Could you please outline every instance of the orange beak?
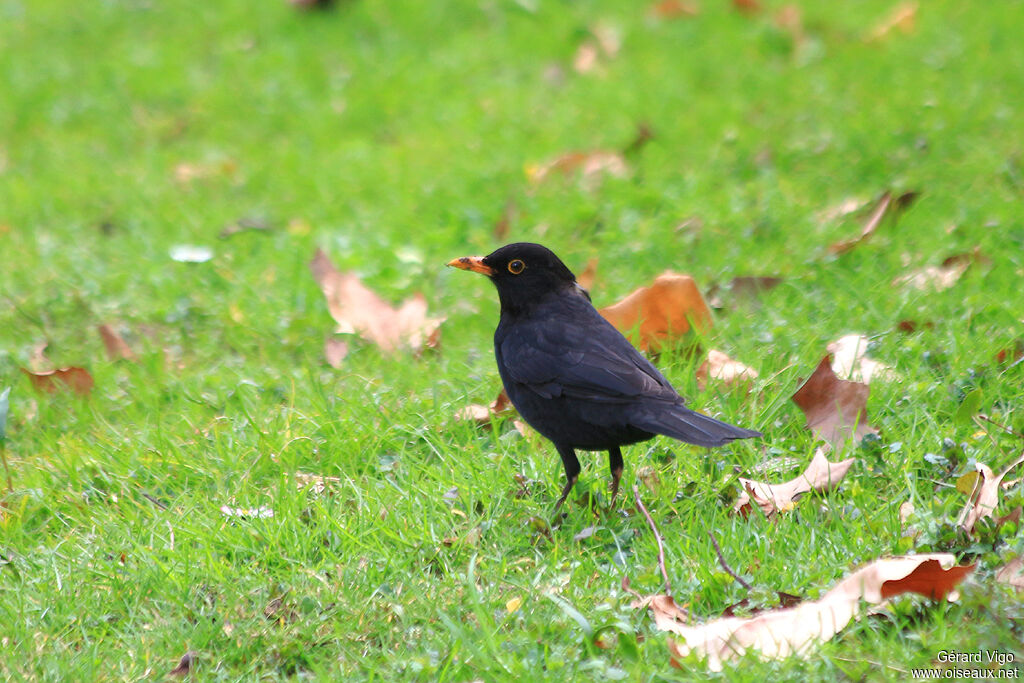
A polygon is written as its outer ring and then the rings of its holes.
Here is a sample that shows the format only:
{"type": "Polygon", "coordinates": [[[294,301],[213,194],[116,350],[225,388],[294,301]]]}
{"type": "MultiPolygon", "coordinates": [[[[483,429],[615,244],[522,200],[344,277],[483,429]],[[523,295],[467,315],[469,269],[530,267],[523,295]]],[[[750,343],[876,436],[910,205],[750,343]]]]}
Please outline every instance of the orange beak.
{"type": "Polygon", "coordinates": [[[494,275],[495,270],[483,263],[483,257],[473,256],[455,258],[448,262],[447,266],[475,272],[490,276],[494,275]]]}

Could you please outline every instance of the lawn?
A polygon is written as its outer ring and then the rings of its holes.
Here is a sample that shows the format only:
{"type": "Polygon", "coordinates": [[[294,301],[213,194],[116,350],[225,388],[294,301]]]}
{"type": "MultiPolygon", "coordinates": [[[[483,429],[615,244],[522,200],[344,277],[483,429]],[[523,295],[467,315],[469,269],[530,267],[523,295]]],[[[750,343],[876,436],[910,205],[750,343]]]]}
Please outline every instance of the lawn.
{"type": "MultiPolygon", "coordinates": [[[[966,497],[956,483],[980,461],[999,471],[1024,450],[1024,367],[1013,351],[1024,335],[1024,125],[1024,3],[933,0],[889,30],[876,29],[898,7],[892,1],[767,3],[758,12],[701,0],[696,14],[667,17],[642,3],[540,0],[416,3],[351,0],[326,11],[297,11],[284,2],[214,2],[0,0],[0,390],[11,387],[4,450],[11,483],[0,495],[0,676],[10,680],[151,680],[163,678],[191,651],[195,679],[499,680],[909,680],[911,668],[936,666],[939,651],[998,651],[1016,658],[996,670],[1020,674],[1024,623],[1020,595],[994,579],[997,568],[1024,551],[1019,522],[957,530],[966,497]],[[490,431],[454,418],[459,408],[492,400],[500,385],[490,344],[498,301],[486,279],[443,267],[448,260],[518,240],[544,242],[578,272],[597,258],[594,303],[607,306],[667,269],[692,275],[703,290],[737,276],[772,275],[783,281],[751,303],[728,299],[699,341],[758,370],[751,393],[695,381],[700,358],[682,344],[661,352],[656,363],[693,406],[765,434],[710,452],[661,437],[625,450],[624,494],[608,512],[606,455],[582,454],[583,475],[559,525],[547,527],[563,478],[552,445],[498,418],[490,431]],[[776,590],[815,600],[855,567],[887,555],[947,551],[976,566],[951,603],[902,596],[802,657],[764,663],[751,653],[716,675],[695,655],[672,668],[666,638],[623,586],[647,595],[662,590],[656,536],[632,502],[634,484],[658,527],[673,594],[703,622],[743,599],[774,607],[776,590]],[[773,463],[777,482],[797,476],[816,445],[792,396],[835,339],[849,332],[868,335],[873,357],[894,367],[895,378],[873,381],[866,411],[880,438],[846,447],[857,462],[835,491],[808,495],[775,520],[731,514],[741,477],[773,463]],[[308,265],[318,247],[391,303],[422,292],[433,316],[446,317],[436,351],[387,353],[355,337],[338,369],[324,361],[324,343],[336,327],[308,265]],[[835,207],[868,206],[886,191],[919,193],[913,203],[846,254],[827,248],[860,232],[865,209],[842,216],[835,207]],[[621,152],[622,172],[537,176],[543,164],[573,150],[621,152]],[[90,395],[36,392],[23,367],[87,368],[95,383],[90,395]],[[959,254],[975,254],[967,271],[945,290],[893,282],[959,254]],[[109,360],[96,328],[105,323],[125,337],[135,360],[109,360]],[[723,570],[707,532],[711,531],[730,567],[755,587],[749,592],[723,570]],[[297,473],[334,477],[322,486],[300,486],[297,473]],[[629,147],[643,125],[653,134],[645,146],[629,147]],[[910,499],[916,511],[902,522],[899,507],[910,499]],[[978,410],[957,412],[968,395],[978,410]]],[[[1018,469],[1002,495],[999,516],[1024,502],[1018,469]]]]}

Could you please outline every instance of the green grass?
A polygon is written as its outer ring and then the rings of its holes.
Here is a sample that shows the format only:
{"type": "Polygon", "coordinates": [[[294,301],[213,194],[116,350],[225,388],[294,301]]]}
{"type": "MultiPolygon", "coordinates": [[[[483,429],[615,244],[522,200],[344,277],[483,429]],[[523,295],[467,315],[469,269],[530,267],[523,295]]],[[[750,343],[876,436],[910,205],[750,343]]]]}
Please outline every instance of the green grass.
{"type": "MultiPolygon", "coordinates": [[[[778,274],[787,279],[755,308],[722,313],[705,341],[760,370],[751,397],[696,387],[695,360],[664,353],[658,364],[693,405],[766,432],[765,439],[708,453],[664,438],[627,449],[627,491],[641,466],[653,467],[660,483],[642,494],[667,543],[667,566],[677,597],[705,620],[746,595],[719,567],[706,532],[713,531],[731,565],[759,589],[817,597],[853,567],[885,554],[948,549],[979,565],[956,604],[904,600],[851,626],[808,658],[761,664],[751,656],[719,677],[731,680],[893,679],[949,650],[998,649],[1024,659],[1020,598],[993,583],[992,570],[1024,547],[1015,527],[965,540],[950,529],[965,498],[951,484],[977,460],[999,468],[1022,450],[1022,439],[952,420],[966,390],[983,389],[982,412],[1024,431],[1024,365],[998,365],[993,356],[1022,336],[1024,149],[1024,4],[922,2],[915,31],[868,44],[861,37],[892,8],[888,2],[803,3],[807,42],[798,50],[772,19],[780,3],[751,18],[709,0],[695,19],[655,21],[641,4],[607,2],[351,2],[325,13],[298,13],[282,2],[167,3],[129,0],[88,3],[0,0],[0,388],[12,386],[6,450],[14,483],[0,526],[0,672],[6,678],[40,680],[155,679],[194,649],[201,679],[341,678],[356,680],[689,680],[714,676],[696,659],[671,669],[665,639],[620,585],[651,593],[660,588],[654,536],[625,501],[583,542],[572,537],[596,519],[578,503],[548,538],[530,520],[548,517],[563,475],[551,445],[519,437],[507,423],[488,433],[454,421],[459,406],[491,399],[499,384],[489,344],[498,304],[488,282],[442,266],[451,257],[493,249],[493,227],[510,199],[517,207],[509,238],[545,242],[576,269],[600,255],[595,301],[608,304],[667,268],[692,274],[702,286],[737,275],[778,274]],[[873,384],[868,409],[883,447],[855,449],[860,461],[837,492],[807,498],[777,523],[729,516],[736,474],[779,454],[806,461],[814,445],[790,396],[833,339],[852,330],[874,336],[874,356],[897,367],[903,381],[873,384]],[[333,326],[307,265],[317,245],[393,302],[421,290],[444,323],[441,353],[390,357],[358,341],[340,371],[325,366],[321,345],[333,326]],[[643,121],[656,135],[631,161],[632,174],[588,190],[572,179],[530,188],[523,168],[573,149],[621,148],[643,121]],[[859,230],[856,221],[820,221],[821,212],[849,197],[870,198],[889,188],[923,192],[908,212],[849,255],[828,257],[826,246],[859,230]],[[90,399],[35,394],[20,369],[43,340],[55,364],[88,366],[97,383],[90,399]],[[977,246],[992,260],[940,294],[891,286],[895,276],[977,246]],[[572,54],[596,24],[617,29],[623,48],[595,74],[575,74],[572,54]],[[118,324],[139,355],[138,363],[108,362],[94,327],[118,324]],[[342,478],[324,495],[295,489],[295,471],[342,478]],[[176,263],[168,250],[186,242],[214,248],[209,263],[176,263]],[[273,229],[216,238],[225,225],[255,216],[273,229]],[[227,518],[220,506],[273,508],[272,519],[227,518]],[[912,497],[917,537],[900,528],[898,506],[912,497]],[[592,635],[603,628],[620,632],[617,646],[599,649],[592,635]],[[210,175],[185,183],[174,178],[183,163],[210,175]],[[934,324],[908,335],[894,329],[903,318],[934,324]],[[533,481],[528,495],[517,498],[516,474],[533,481]]],[[[606,456],[586,456],[579,490],[606,501],[606,456]]]]}

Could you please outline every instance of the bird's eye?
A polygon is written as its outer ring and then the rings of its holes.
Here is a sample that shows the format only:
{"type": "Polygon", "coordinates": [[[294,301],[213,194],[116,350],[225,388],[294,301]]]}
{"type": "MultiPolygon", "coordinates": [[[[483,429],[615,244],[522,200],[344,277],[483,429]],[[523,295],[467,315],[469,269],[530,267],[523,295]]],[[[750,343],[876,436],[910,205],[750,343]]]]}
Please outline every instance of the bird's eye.
{"type": "Polygon", "coordinates": [[[508,263],[508,270],[513,274],[519,275],[525,269],[525,265],[523,261],[518,259],[514,259],[508,263]]]}

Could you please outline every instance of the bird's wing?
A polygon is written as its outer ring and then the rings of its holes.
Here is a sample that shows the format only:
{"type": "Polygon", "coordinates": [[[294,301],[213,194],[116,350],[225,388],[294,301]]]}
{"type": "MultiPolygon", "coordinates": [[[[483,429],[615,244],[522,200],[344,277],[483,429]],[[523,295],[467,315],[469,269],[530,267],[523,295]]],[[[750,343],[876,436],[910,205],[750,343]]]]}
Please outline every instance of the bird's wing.
{"type": "Polygon", "coordinates": [[[542,316],[531,321],[521,320],[507,329],[498,343],[498,349],[510,379],[544,397],[567,396],[605,402],[627,401],[642,396],[674,402],[681,400],[664,376],[588,304],[575,310],[575,315],[564,317],[542,316]]]}

